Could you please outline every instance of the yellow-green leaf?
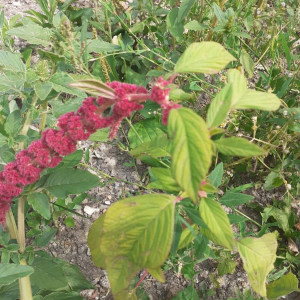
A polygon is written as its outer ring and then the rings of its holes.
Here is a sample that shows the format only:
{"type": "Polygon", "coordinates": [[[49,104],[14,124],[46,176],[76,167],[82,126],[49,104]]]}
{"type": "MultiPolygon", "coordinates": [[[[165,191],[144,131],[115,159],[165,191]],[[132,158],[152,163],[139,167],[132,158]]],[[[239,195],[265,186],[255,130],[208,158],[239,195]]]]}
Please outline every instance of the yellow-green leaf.
{"type": "Polygon", "coordinates": [[[103,253],[102,253],[100,249],[102,233],[103,233],[103,226],[104,218],[105,214],[103,214],[94,222],[89,231],[88,238],[88,245],[91,252],[93,262],[94,262],[95,266],[102,268],[105,268],[105,257],[103,253]]]}
{"type": "Polygon", "coordinates": [[[263,92],[259,92],[254,90],[247,89],[247,81],[244,75],[239,71],[235,69],[228,70],[228,83],[231,83],[233,91],[232,98],[232,104],[231,109],[257,109],[269,111],[277,110],[280,106],[280,100],[275,94],[263,92]]]}
{"type": "Polygon", "coordinates": [[[245,238],[236,243],[237,249],[243,261],[244,269],[246,270],[250,282],[254,291],[258,293],[263,297],[267,296],[266,295],[266,287],[265,283],[267,274],[274,268],[274,263],[276,259],[277,242],[275,233],[270,233],[258,238],[253,238],[251,237],[245,238]]]}
{"type": "MultiPolygon", "coordinates": [[[[182,231],[179,243],[178,248],[179,249],[183,248],[190,244],[195,238],[195,236],[193,232],[188,228],[186,228],[182,231]]],[[[191,226],[197,234],[198,231],[198,227],[197,224],[192,224],[191,226]]]]}
{"type": "Polygon", "coordinates": [[[159,281],[163,283],[165,283],[165,277],[163,272],[161,268],[151,269],[148,268],[148,271],[152,277],[153,277],[159,281]]]}
{"type": "Polygon", "coordinates": [[[233,250],[234,245],[234,241],[233,232],[231,228],[229,220],[225,212],[219,203],[209,198],[202,198],[200,204],[199,209],[201,217],[206,225],[207,225],[208,229],[200,228],[201,231],[204,235],[215,243],[223,246],[231,250],[233,250]]]}
{"type": "Polygon", "coordinates": [[[201,73],[212,74],[216,73],[225,68],[228,63],[232,61],[236,60],[223,46],[215,42],[202,42],[198,43],[192,43],[185,51],[179,59],[175,66],[175,73],[201,73]]]}
{"type": "Polygon", "coordinates": [[[282,296],[284,296],[296,291],[300,292],[298,288],[298,280],[296,276],[292,273],[288,273],[282,277],[272,282],[267,285],[267,298],[270,299],[276,299],[282,296]]]}
{"type": "Polygon", "coordinates": [[[176,197],[164,194],[152,194],[124,199],[112,205],[106,213],[103,224],[100,252],[104,254],[106,267],[113,294],[116,294],[126,288],[130,281],[137,271],[143,268],[155,269],[162,265],[167,257],[171,247],[174,224],[174,201],[176,197]]]}
{"type": "Polygon", "coordinates": [[[222,153],[226,155],[235,156],[239,156],[246,157],[263,155],[265,154],[265,150],[254,144],[245,139],[236,137],[232,137],[228,138],[224,138],[214,141],[215,144],[218,150],[222,153]]]}
{"type": "Polygon", "coordinates": [[[192,200],[196,201],[198,197],[198,192],[202,182],[206,175],[211,164],[212,151],[211,142],[207,126],[203,119],[191,110],[186,108],[179,108],[179,109],[171,111],[168,123],[168,130],[170,138],[173,138],[172,143],[172,148],[171,152],[172,156],[172,162],[171,169],[174,179],[191,198],[192,200]]]}
{"type": "Polygon", "coordinates": [[[230,84],[224,87],[216,96],[213,100],[209,107],[207,115],[207,126],[211,128],[219,126],[226,118],[229,112],[231,107],[232,91],[232,85],[230,84]]]}

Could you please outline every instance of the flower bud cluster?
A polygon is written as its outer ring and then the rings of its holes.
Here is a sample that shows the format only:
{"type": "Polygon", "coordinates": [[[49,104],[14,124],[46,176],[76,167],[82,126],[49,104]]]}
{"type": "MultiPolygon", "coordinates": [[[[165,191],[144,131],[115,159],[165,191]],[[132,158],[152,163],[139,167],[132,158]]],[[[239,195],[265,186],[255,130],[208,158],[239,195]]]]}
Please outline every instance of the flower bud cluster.
{"type": "Polygon", "coordinates": [[[130,116],[133,111],[141,110],[143,106],[141,103],[147,100],[154,101],[161,105],[163,111],[163,123],[166,124],[168,115],[172,108],[177,108],[180,106],[169,101],[169,90],[164,87],[170,83],[160,78],[150,94],[149,94],[145,88],[130,84],[117,82],[105,83],[114,90],[114,99],[102,97],[96,98],[90,97],[84,100],[80,108],[76,112],[70,112],[63,115],[58,119],[58,130],[54,129],[48,129],[43,131],[41,139],[36,141],[32,142],[28,148],[19,152],[16,156],[16,160],[7,164],[2,172],[0,172],[0,223],[4,224],[5,220],[5,215],[11,204],[12,199],[20,194],[25,186],[33,183],[38,180],[42,171],[48,167],[52,168],[58,165],[61,161],[63,156],[69,155],[75,151],[77,141],[83,140],[87,140],[91,134],[102,128],[110,127],[110,138],[114,138],[121,122],[124,118],[130,116]],[[103,116],[104,111],[113,105],[112,116],[103,116]]]}

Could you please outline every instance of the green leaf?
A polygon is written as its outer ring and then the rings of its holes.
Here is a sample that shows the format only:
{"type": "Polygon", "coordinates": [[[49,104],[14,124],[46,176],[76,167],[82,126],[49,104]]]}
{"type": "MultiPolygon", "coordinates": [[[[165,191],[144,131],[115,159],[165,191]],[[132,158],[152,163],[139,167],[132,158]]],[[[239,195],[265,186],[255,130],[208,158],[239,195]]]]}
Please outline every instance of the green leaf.
{"type": "Polygon", "coordinates": [[[236,60],[229,52],[227,52],[223,46],[215,42],[202,42],[198,43],[194,43],[190,45],[179,59],[175,66],[175,73],[200,73],[213,74],[218,72],[224,68],[230,62],[236,60]]]}
{"type": "Polygon", "coordinates": [[[67,287],[68,283],[66,278],[61,267],[51,259],[39,256],[34,259],[32,266],[34,268],[34,272],[31,276],[31,281],[33,285],[45,290],[56,290],[61,289],[67,287]]]}
{"type": "Polygon", "coordinates": [[[168,29],[173,37],[178,41],[181,41],[183,38],[184,27],[183,26],[183,22],[179,22],[178,19],[178,15],[179,9],[176,7],[175,7],[168,13],[167,18],[167,25],[168,29]]]}
{"type": "Polygon", "coordinates": [[[88,245],[91,252],[93,262],[94,262],[95,266],[102,268],[105,268],[105,257],[103,253],[102,253],[100,249],[101,241],[103,230],[103,224],[105,215],[103,214],[94,222],[89,231],[88,236],[88,245]]]}
{"type": "Polygon", "coordinates": [[[16,27],[6,31],[6,34],[10,35],[14,35],[25,40],[29,43],[32,44],[41,45],[47,47],[51,44],[52,40],[51,39],[52,32],[53,31],[48,28],[44,28],[36,24],[32,23],[20,27],[16,27]]]}
{"type": "Polygon", "coordinates": [[[228,216],[230,223],[231,224],[235,224],[247,221],[247,219],[246,218],[239,215],[233,214],[229,214],[226,216],[228,216]]]}
{"type": "Polygon", "coordinates": [[[30,194],[27,198],[29,206],[30,205],[32,205],[33,209],[42,215],[46,220],[50,220],[51,217],[49,200],[48,198],[45,194],[41,193],[32,193],[34,194],[30,194]]]}
{"type": "Polygon", "coordinates": [[[276,236],[273,232],[265,235],[260,238],[245,238],[236,243],[237,249],[240,254],[243,261],[244,268],[248,275],[249,280],[254,291],[261,295],[262,297],[266,297],[266,288],[265,283],[267,274],[274,268],[274,263],[276,259],[276,255],[277,245],[276,236]]]}
{"type": "Polygon", "coordinates": [[[2,66],[7,70],[9,70],[15,72],[20,72],[24,73],[26,68],[22,60],[21,59],[19,54],[13,53],[6,51],[0,50],[0,66],[2,66]]]}
{"type": "Polygon", "coordinates": [[[17,110],[8,115],[8,116],[4,125],[4,128],[7,134],[14,136],[18,133],[21,127],[22,117],[21,119],[21,114],[19,110],[17,110]]]}
{"type": "Polygon", "coordinates": [[[244,75],[239,71],[235,69],[228,70],[228,83],[232,83],[233,92],[232,101],[232,109],[257,109],[269,111],[277,110],[281,103],[279,99],[275,94],[269,93],[260,92],[253,90],[247,90],[247,81],[244,75]]]}
{"type": "Polygon", "coordinates": [[[144,22],[136,22],[132,27],[131,29],[130,29],[132,33],[142,33],[144,29],[145,25],[144,22]]]}
{"type": "Polygon", "coordinates": [[[57,92],[61,93],[65,93],[73,95],[75,95],[82,98],[86,98],[86,94],[74,88],[70,87],[73,82],[73,79],[66,73],[59,72],[54,74],[51,76],[50,81],[53,85],[53,89],[57,92]]]}
{"type": "Polygon", "coordinates": [[[79,293],[75,292],[67,292],[69,293],[61,292],[54,292],[44,297],[43,300],[84,300],[84,299],[79,293]]]}
{"type": "Polygon", "coordinates": [[[279,173],[275,172],[270,172],[266,178],[265,182],[263,186],[264,188],[264,190],[268,191],[280,186],[281,185],[283,184],[283,180],[280,175],[279,173]]]}
{"type": "Polygon", "coordinates": [[[30,266],[25,266],[17,264],[7,263],[1,263],[0,266],[0,287],[3,285],[7,285],[12,283],[17,279],[25,277],[33,273],[34,269],[30,266]]]}
{"type": "Polygon", "coordinates": [[[200,300],[199,296],[198,296],[197,292],[194,288],[193,286],[188,286],[187,288],[182,291],[179,292],[176,296],[171,299],[173,300],[200,300]]]}
{"type": "Polygon", "coordinates": [[[170,195],[160,194],[152,194],[129,198],[119,201],[111,206],[106,213],[104,218],[102,236],[100,250],[106,258],[105,263],[113,294],[116,294],[127,287],[131,279],[137,271],[143,268],[155,269],[162,265],[167,257],[171,247],[174,222],[174,205],[175,197],[170,195]]]}
{"type": "Polygon", "coordinates": [[[179,185],[190,196],[193,201],[197,201],[199,188],[208,171],[211,164],[212,149],[210,138],[206,124],[203,119],[191,110],[186,108],[181,108],[171,111],[168,123],[168,128],[169,136],[173,138],[172,143],[172,151],[171,149],[172,159],[171,170],[174,178],[179,185]]]}
{"type": "Polygon", "coordinates": [[[34,88],[37,95],[41,100],[45,100],[51,91],[53,86],[53,84],[52,83],[47,81],[48,82],[39,82],[35,84],[34,88]]]}
{"type": "Polygon", "coordinates": [[[228,207],[233,208],[236,206],[238,206],[248,202],[254,199],[254,196],[245,194],[229,192],[225,192],[227,193],[219,200],[221,204],[222,204],[228,207]]]}
{"type": "Polygon", "coordinates": [[[185,92],[181,89],[171,89],[171,91],[169,93],[169,99],[173,100],[175,102],[179,102],[191,100],[192,96],[191,94],[185,92]]]}
{"type": "Polygon", "coordinates": [[[209,229],[201,228],[201,232],[215,243],[223,246],[233,251],[234,243],[233,232],[231,228],[229,220],[226,213],[225,213],[220,204],[213,200],[208,198],[202,198],[200,204],[199,208],[200,214],[205,224],[206,224],[209,229]]]}
{"type": "Polygon", "coordinates": [[[90,135],[89,140],[92,141],[100,142],[104,142],[108,140],[109,130],[109,128],[103,128],[96,131],[96,132],[90,135]]]}
{"type": "Polygon", "coordinates": [[[74,87],[81,90],[85,92],[96,96],[100,96],[104,97],[108,99],[115,99],[115,94],[113,89],[112,89],[104,83],[98,80],[88,79],[84,80],[81,80],[69,83],[69,86],[74,87]]]}
{"type": "Polygon", "coordinates": [[[243,49],[241,52],[240,59],[240,61],[242,65],[248,74],[251,79],[253,77],[254,69],[255,65],[250,55],[243,49]]]}
{"type": "Polygon", "coordinates": [[[178,22],[180,22],[184,20],[188,14],[193,5],[194,5],[195,1],[196,0],[182,0],[181,4],[178,11],[178,22]]]}
{"type": "Polygon", "coordinates": [[[229,138],[224,138],[217,140],[214,141],[215,144],[218,150],[222,153],[226,155],[247,157],[263,155],[265,154],[265,150],[254,144],[245,139],[236,137],[231,137],[229,138]]]}
{"type": "Polygon", "coordinates": [[[54,195],[60,198],[66,198],[70,194],[79,194],[84,192],[98,185],[99,184],[99,180],[98,176],[96,176],[85,170],[76,169],[70,168],[60,168],[51,173],[44,184],[44,187],[54,195]]]}
{"type": "Polygon", "coordinates": [[[151,172],[156,179],[157,180],[152,181],[147,187],[153,189],[160,189],[166,191],[174,192],[178,192],[182,190],[181,189],[176,182],[172,176],[171,170],[170,169],[162,168],[153,168],[152,167],[151,172]]]}
{"type": "Polygon", "coordinates": [[[114,52],[122,50],[120,49],[122,48],[118,45],[95,39],[89,41],[87,47],[88,54],[89,53],[93,52],[98,53],[114,52]]]}
{"type": "Polygon", "coordinates": [[[267,285],[267,298],[270,299],[276,299],[283,296],[287,295],[295,291],[296,291],[300,292],[298,288],[298,280],[296,276],[292,273],[289,273],[278,279],[272,282],[267,285]]]}
{"type": "Polygon", "coordinates": [[[162,135],[150,141],[139,145],[134,149],[130,151],[130,154],[137,157],[140,157],[144,155],[148,155],[154,158],[170,156],[172,155],[169,153],[170,143],[166,135],[162,135]]]}
{"type": "Polygon", "coordinates": [[[151,118],[132,125],[134,129],[131,128],[128,133],[128,135],[130,142],[130,147],[133,149],[137,147],[138,145],[154,140],[163,135],[165,135],[164,130],[163,132],[164,128],[160,123],[159,124],[155,118],[151,118]]]}
{"type": "Polygon", "coordinates": [[[149,269],[147,269],[150,275],[159,281],[163,283],[165,283],[165,277],[163,272],[161,268],[151,269],[147,268],[149,269]]]}
{"type": "MultiPolygon", "coordinates": [[[[194,234],[189,228],[186,228],[182,231],[178,247],[178,249],[180,249],[184,248],[188,245],[195,239],[195,235],[194,234]]],[[[198,231],[198,226],[196,224],[192,224],[191,226],[194,230],[195,233],[199,232],[198,231]]]]}
{"type": "Polygon", "coordinates": [[[224,87],[216,96],[211,103],[208,110],[207,117],[207,126],[211,128],[216,127],[223,123],[227,116],[229,112],[231,107],[232,91],[232,85],[230,84],[224,87]]]}
{"type": "Polygon", "coordinates": [[[200,31],[204,30],[209,27],[208,26],[204,24],[200,24],[198,21],[195,20],[191,21],[184,26],[185,29],[190,30],[200,31]]]}
{"type": "Polygon", "coordinates": [[[223,276],[227,274],[232,274],[236,271],[235,270],[237,264],[234,260],[224,257],[220,257],[222,258],[218,259],[218,264],[217,268],[218,270],[218,274],[219,276],[223,276]]]}
{"type": "Polygon", "coordinates": [[[37,236],[34,241],[34,245],[37,247],[43,247],[47,245],[53,237],[56,234],[57,230],[56,228],[52,228],[48,230],[43,232],[43,233],[37,236]]]}
{"type": "Polygon", "coordinates": [[[212,181],[210,182],[217,188],[219,187],[222,181],[224,171],[223,170],[223,164],[222,162],[218,164],[212,172],[208,175],[208,179],[212,181]]]}

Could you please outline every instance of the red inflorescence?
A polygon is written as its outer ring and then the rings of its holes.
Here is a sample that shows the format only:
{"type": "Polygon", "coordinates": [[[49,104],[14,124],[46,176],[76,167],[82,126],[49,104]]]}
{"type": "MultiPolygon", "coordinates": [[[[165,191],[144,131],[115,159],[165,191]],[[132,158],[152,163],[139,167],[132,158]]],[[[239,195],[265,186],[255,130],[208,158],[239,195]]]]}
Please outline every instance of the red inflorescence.
{"type": "Polygon", "coordinates": [[[4,224],[5,220],[5,216],[11,204],[11,200],[22,192],[24,186],[31,184],[38,180],[41,173],[45,168],[57,166],[61,161],[63,156],[68,155],[75,151],[77,141],[89,139],[87,138],[98,129],[110,127],[110,138],[114,138],[122,120],[126,117],[130,116],[133,111],[141,110],[144,106],[140,103],[149,100],[159,103],[163,110],[163,123],[166,124],[169,113],[171,109],[180,107],[179,105],[169,101],[169,88],[165,88],[172,80],[166,81],[160,77],[149,95],[146,88],[131,84],[117,82],[107,83],[108,86],[114,90],[115,97],[113,100],[102,97],[97,98],[90,97],[84,100],[80,108],[76,112],[70,112],[63,115],[58,119],[58,124],[59,130],[52,129],[48,129],[43,132],[41,139],[31,143],[27,150],[20,151],[16,156],[16,160],[7,164],[2,172],[0,172],[0,223],[4,224]],[[112,116],[103,116],[103,112],[113,104],[112,116]]]}

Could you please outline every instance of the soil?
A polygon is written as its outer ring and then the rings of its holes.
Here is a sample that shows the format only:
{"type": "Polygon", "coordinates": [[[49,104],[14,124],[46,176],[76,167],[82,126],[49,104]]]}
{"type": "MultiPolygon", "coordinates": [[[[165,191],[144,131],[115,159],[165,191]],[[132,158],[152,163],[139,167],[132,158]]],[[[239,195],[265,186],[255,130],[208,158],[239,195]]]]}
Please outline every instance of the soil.
{"type": "MultiPolygon", "coordinates": [[[[112,183],[111,180],[102,180],[104,187],[97,187],[89,192],[89,196],[82,204],[82,209],[77,212],[84,214],[87,218],[74,215],[75,223],[75,228],[69,228],[65,226],[62,219],[59,228],[59,233],[49,245],[48,250],[52,255],[66,260],[78,266],[86,277],[93,283],[96,289],[84,291],[82,293],[86,300],[97,299],[110,299],[109,292],[110,289],[108,279],[105,271],[94,266],[87,244],[87,237],[89,229],[94,221],[103,213],[107,210],[109,206],[119,199],[125,194],[134,194],[142,192],[137,185],[123,182],[127,181],[142,185],[141,179],[146,171],[146,167],[140,164],[133,166],[127,166],[132,160],[130,155],[119,149],[115,144],[84,142],[77,147],[84,149],[90,148],[90,158],[89,166],[93,168],[105,173],[116,179],[112,183]]],[[[209,259],[197,265],[195,270],[200,272],[195,276],[194,285],[196,289],[204,291],[211,289],[215,289],[215,294],[207,297],[203,297],[203,299],[219,300],[224,300],[235,296],[235,289],[242,291],[249,286],[246,273],[243,269],[241,260],[237,258],[238,264],[234,273],[219,277],[217,270],[217,263],[213,260],[209,259]]],[[[163,284],[155,280],[148,274],[143,283],[143,287],[151,300],[168,300],[175,296],[178,292],[191,284],[191,281],[186,279],[181,273],[170,270],[165,273],[166,283],[163,284]]],[[[4,9],[5,15],[8,19],[16,14],[24,15],[24,11],[31,9],[39,10],[38,4],[31,0],[0,0],[0,4],[4,9]]],[[[258,202],[263,202],[272,197],[254,189],[253,192],[258,202]]],[[[92,5],[92,1],[77,1],[76,4],[87,6],[92,5]]],[[[289,299],[300,300],[300,296],[291,296],[284,299],[289,299]]],[[[126,139],[119,133],[119,139],[126,144],[126,139]]],[[[22,47],[22,41],[17,41],[17,46],[22,47]]],[[[142,272],[137,276],[142,276],[142,272]]],[[[207,102],[208,98],[203,101],[207,102]]]]}

